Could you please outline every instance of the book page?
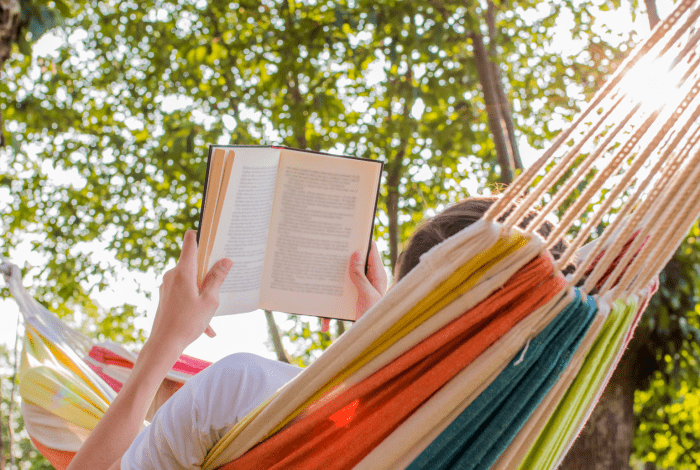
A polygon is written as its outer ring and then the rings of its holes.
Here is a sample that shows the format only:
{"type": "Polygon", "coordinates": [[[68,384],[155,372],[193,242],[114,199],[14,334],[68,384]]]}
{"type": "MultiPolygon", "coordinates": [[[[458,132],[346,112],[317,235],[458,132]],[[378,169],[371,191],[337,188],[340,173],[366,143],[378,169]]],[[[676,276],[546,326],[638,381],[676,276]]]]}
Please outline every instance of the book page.
{"type": "Polygon", "coordinates": [[[235,154],[224,202],[220,206],[219,223],[208,264],[207,271],[219,260],[225,257],[232,260],[233,264],[220,290],[220,305],[215,315],[250,312],[258,308],[264,259],[280,151],[280,149],[233,147],[235,154]]]}
{"type": "Polygon", "coordinates": [[[210,242],[213,222],[219,198],[219,193],[221,186],[225,152],[225,149],[217,149],[212,152],[206,192],[203,202],[204,206],[203,211],[202,225],[200,229],[200,236],[198,242],[198,265],[197,280],[199,286],[204,279],[207,256],[210,252],[210,242]]]}
{"type": "MultiPolygon", "coordinates": [[[[212,203],[211,207],[206,205],[203,223],[202,238],[199,243],[198,258],[198,286],[201,286],[207,273],[206,269],[209,265],[209,261],[219,225],[221,211],[225,200],[235,155],[233,151],[229,150],[217,149],[214,153],[212,165],[214,170],[210,179],[210,183],[218,182],[218,193],[212,203]],[[215,168],[218,164],[217,159],[217,155],[219,160],[223,160],[223,169],[220,171],[215,168]]],[[[209,184],[213,187],[216,184],[209,184]]],[[[206,196],[209,197],[209,190],[206,196]]]]}
{"type": "Polygon", "coordinates": [[[261,308],[286,312],[355,320],[356,314],[357,292],[349,277],[349,264],[352,253],[359,250],[366,257],[370,238],[381,166],[372,161],[328,156],[285,149],[282,154],[269,235],[261,298],[261,308]]]}

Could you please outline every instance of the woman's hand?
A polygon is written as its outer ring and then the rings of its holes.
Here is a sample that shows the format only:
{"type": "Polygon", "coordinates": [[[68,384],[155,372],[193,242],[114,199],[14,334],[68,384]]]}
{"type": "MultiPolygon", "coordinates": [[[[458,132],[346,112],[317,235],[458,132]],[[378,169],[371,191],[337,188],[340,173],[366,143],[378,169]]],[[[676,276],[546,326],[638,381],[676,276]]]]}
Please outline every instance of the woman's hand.
{"type": "Polygon", "coordinates": [[[205,331],[210,337],[216,333],[208,326],[219,304],[219,290],[232,264],[231,260],[223,259],[215,264],[205,278],[201,290],[197,289],[197,255],[196,232],[190,229],[185,235],[181,255],[176,267],[165,273],[160,290],[160,299],[153,327],[149,341],[168,342],[182,351],[205,331]]]}
{"type": "MultiPolygon", "coordinates": [[[[356,311],[356,319],[358,319],[367,311],[377,303],[386,293],[388,280],[376,243],[372,240],[368,262],[368,269],[366,274],[363,254],[358,251],[353,253],[350,260],[350,277],[358,292],[358,297],[356,311]]],[[[321,326],[323,332],[327,332],[330,324],[330,319],[322,319],[321,326]]]]}
{"type": "Polygon", "coordinates": [[[353,253],[350,264],[350,275],[351,279],[358,291],[357,312],[356,319],[359,319],[362,315],[376,304],[386,294],[388,279],[376,243],[372,240],[368,262],[368,268],[365,276],[365,269],[364,258],[360,252],[353,253]]]}
{"type": "Polygon", "coordinates": [[[116,470],[120,469],[120,460],[138,434],[150,405],[168,372],[187,346],[205,331],[218,305],[218,292],[231,266],[231,261],[225,259],[218,262],[208,274],[200,292],[196,282],[197,248],[195,231],[188,231],[185,235],[181,255],[176,267],[165,274],[160,291],[160,300],[151,334],[140,353],[131,373],[113,402],[74,458],[67,469],[116,470]]]}

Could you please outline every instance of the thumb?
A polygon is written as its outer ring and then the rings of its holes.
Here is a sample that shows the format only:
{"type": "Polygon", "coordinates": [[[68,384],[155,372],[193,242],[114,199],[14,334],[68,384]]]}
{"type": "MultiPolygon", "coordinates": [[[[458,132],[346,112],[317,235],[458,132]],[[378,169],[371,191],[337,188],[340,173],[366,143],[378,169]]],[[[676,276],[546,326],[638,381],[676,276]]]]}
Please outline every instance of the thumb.
{"type": "Polygon", "coordinates": [[[364,271],[364,264],[360,252],[354,252],[351,257],[350,266],[350,276],[351,280],[357,289],[360,296],[367,295],[374,292],[376,290],[367,278],[364,271]]]}
{"type": "Polygon", "coordinates": [[[207,275],[202,285],[200,292],[202,294],[206,293],[218,295],[219,290],[225,279],[233,263],[230,259],[225,258],[218,261],[211,269],[207,275]]]}

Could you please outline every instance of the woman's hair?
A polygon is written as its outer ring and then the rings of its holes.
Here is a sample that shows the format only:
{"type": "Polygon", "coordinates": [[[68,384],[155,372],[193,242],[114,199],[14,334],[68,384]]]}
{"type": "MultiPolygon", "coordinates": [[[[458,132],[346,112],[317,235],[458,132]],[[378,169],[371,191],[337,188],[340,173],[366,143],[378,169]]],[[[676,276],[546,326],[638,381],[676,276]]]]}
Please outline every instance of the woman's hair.
{"type": "MultiPolygon", "coordinates": [[[[400,255],[397,263],[398,269],[396,276],[397,281],[401,279],[418,264],[421,255],[448,238],[469,226],[480,219],[499,197],[471,197],[450,206],[435,216],[423,222],[416,232],[411,236],[405,248],[400,255]]],[[[555,259],[559,258],[568,245],[561,239],[550,251],[555,259]]],[[[545,240],[555,226],[546,220],[537,231],[545,240]]],[[[529,222],[538,214],[534,211],[530,211],[519,227],[526,228],[529,222]]],[[[513,206],[508,212],[497,220],[502,223],[514,208],[513,206]]]]}

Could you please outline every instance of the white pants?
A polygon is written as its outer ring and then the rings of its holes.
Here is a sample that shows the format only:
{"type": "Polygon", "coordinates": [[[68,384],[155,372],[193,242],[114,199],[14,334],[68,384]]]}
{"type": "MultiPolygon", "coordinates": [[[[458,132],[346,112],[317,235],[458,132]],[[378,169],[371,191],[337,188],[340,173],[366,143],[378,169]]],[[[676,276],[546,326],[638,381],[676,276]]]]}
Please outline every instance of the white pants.
{"type": "Polygon", "coordinates": [[[298,374],[302,369],[298,367],[246,353],[237,353],[229,356],[217,362],[192,378],[161,407],[155,415],[151,424],[140,433],[121,459],[121,470],[199,469],[207,453],[228,430],[250,411],[298,374]]]}

